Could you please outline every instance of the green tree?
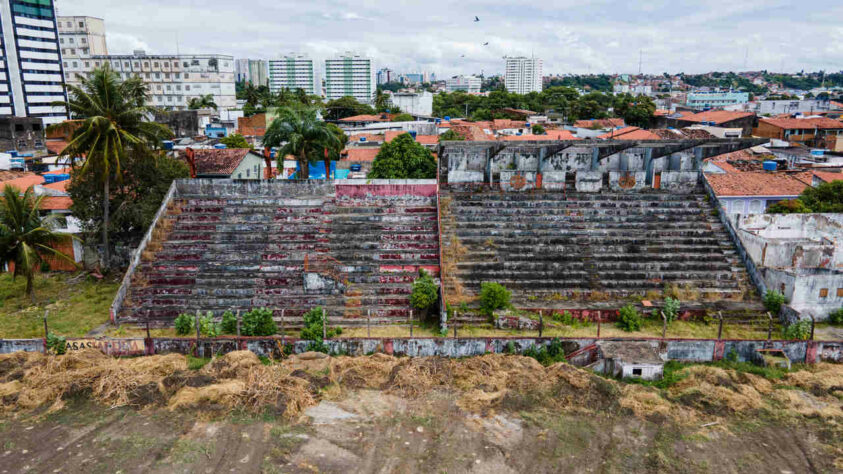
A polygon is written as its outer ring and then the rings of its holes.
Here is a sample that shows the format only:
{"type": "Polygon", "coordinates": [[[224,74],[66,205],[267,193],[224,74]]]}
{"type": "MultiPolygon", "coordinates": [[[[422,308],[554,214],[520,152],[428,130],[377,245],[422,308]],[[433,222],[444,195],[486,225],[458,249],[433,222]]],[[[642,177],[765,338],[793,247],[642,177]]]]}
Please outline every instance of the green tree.
{"type": "Polygon", "coordinates": [[[413,121],[413,117],[410,114],[406,113],[401,113],[397,115],[390,121],[394,122],[398,122],[413,121]]]}
{"type": "Polygon", "coordinates": [[[383,144],[372,164],[372,171],[367,176],[371,179],[432,179],[436,177],[436,162],[430,150],[415,141],[408,132],[397,137],[390,142],[383,144]]]}
{"type": "Polygon", "coordinates": [[[641,127],[649,127],[653,120],[656,106],[652,99],[644,95],[634,96],[630,94],[621,94],[615,97],[614,104],[614,113],[623,118],[626,124],[641,127]]]}
{"type": "Polygon", "coordinates": [[[251,149],[252,147],[246,139],[240,134],[235,133],[226,137],[221,138],[219,143],[226,145],[227,148],[232,149],[251,149]]]}
{"type": "Polygon", "coordinates": [[[791,200],[786,200],[780,201],[768,207],[766,211],[767,213],[776,214],[805,213],[812,212],[800,199],[793,199],[791,200]]]}
{"type": "Polygon", "coordinates": [[[452,129],[448,129],[448,130],[441,134],[438,138],[439,142],[448,141],[462,141],[466,139],[463,136],[456,132],[452,129]]]}
{"type": "Polygon", "coordinates": [[[502,285],[495,282],[482,282],[481,287],[480,299],[481,305],[481,311],[491,317],[495,310],[507,308],[510,306],[511,296],[511,292],[502,285]]]}
{"type": "Polygon", "coordinates": [[[218,108],[215,102],[212,94],[207,94],[199,97],[195,97],[190,99],[188,103],[188,108],[192,110],[206,108],[211,108],[216,110],[218,108]]]}
{"type": "MultiPolygon", "coordinates": [[[[141,149],[130,149],[121,161],[121,180],[111,179],[109,191],[110,209],[108,229],[111,239],[129,246],[135,246],[146,232],[169,189],[173,180],[190,177],[189,170],[184,161],[168,157],[164,153],[141,149]]],[[[87,234],[94,235],[104,226],[103,203],[103,192],[97,175],[74,170],[67,190],[72,200],[71,213],[80,221],[83,230],[87,234]]]]}
{"type": "Polygon", "coordinates": [[[533,134],[537,135],[541,135],[546,133],[546,131],[544,127],[540,124],[533,124],[531,128],[533,134]]]}
{"type": "Polygon", "coordinates": [[[843,212],[843,180],[836,180],[829,183],[823,183],[816,187],[807,187],[802,193],[798,199],[804,203],[812,212],[825,213],[839,213],[843,212]]]}
{"type": "Polygon", "coordinates": [[[380,113],[385,112],[390,108],[390,96],[384,92],[384,91],[381,87],[377,87],[375,94],[374,106],[376,111],[380,113]]]}
{"type": "Polygon", "coordinates": [[[54,231],[61,223],[57,215],[51,214],[43,218],[39,214],[44,196],[35,197],[33,188],[27,189],[22,195],[16,187],[5,185],[0,200],[0,263],[14,262],[13,278],[21,276],[26,279],[25,291],[27,296],[33,297],[33,283],[35,274],[41,267],[45,255],[52,255],[76,265],[72,258],[56,250],[51,246],[64,238],[70,238],[54,231]]]}
{"type": "Polygon", "coordinates": [[[57,124],[50,128],[72,132],[69,143],[59,155],[67,158],[86,157],[80,172],[97,174],[102,182],[103,194],[103,219],[102,234],[103,256],[102,269],[108,271],[110,264],[109,230],[110,182],[113,175],[119,182],[122,178],[121,163],[130,148],[144,149],[158,146],[162,139],[171,137],[173,133],[165,126],[148,120],[155,108],[147,105],[148,90],[138,76],[122,81],[106,62],[102,67],[94,69],[79,85],[66,85],[69,94],[66,102],[53,103],[67,109],[71,117],[82,122],[57,124]]]}
{"type": "Polygon", "coordinates": [[[357,101],[354,97],[347,96],[341,98],[329,101],[326,105],[324,115],[325,119],[334,121],[357,115],[374,114],[375,110],[367,104],[363,104],[357,101]]]}
{"type": "Polygon", "coordinates": [[[625,331],[630,332],[639,330],[642,325],[642,319],[640,314],[635,307],[629,304],[619,309],[619,317],[616,323],[617,327],[625,331]]]}
{"type": "Polygon", "coordinates": [[[264,146],[271,147],[279,147],[277,158],[279,169],[283,166],[283,160],[285,156],[292,155],[296,157],[301,173],[298,179],[309,179],[309,163],[316,161],[326,148],[331,149],[337,146],[338,138],[324,122],[317,119],[317,109],[312,107],[304,107],[298,108],[284,107],[278,110],[279,116],[268,126],[263,139],[264,146]]]}
{"type": "Polygon", "coordinates": [[[422,311],[422,319],[426,319],[428,311],[434,307],[438,301],[439,293],[438,288],[432,276],[424,270],[420,269],[418,278],[413,282],[410,298],[411,307],[422,311]]]}

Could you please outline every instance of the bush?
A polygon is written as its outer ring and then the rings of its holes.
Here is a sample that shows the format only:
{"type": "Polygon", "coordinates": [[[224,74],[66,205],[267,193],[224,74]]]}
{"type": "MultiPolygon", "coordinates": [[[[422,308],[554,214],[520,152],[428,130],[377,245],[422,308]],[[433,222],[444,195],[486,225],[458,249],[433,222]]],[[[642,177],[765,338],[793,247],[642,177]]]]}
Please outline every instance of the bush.
{"type": "Polygon", "coordinates": [[[565,310],[561,314],[556,312],[552,313],[551,318],[555,321],[565,325],[571,326],[575,324],[575,319],[569,311],[565,310]]]}
{"type": "Polygon", "coordinates": [[[781,292],[774,290],[768,290],[765,294],[763,300],[764,305],[767,310],[777,315],[781,309],[782,305],[787,302],[786,298],[781,292]]]}
{"type": "MultiPolygon", "coordinates": [[[[300,337],[306,340],[315,341],[321,344],[323,333],[323,315],[321,306],[312,309],[303,315],[304,325],[300,337]]],[[[342,332],[341,328],[326,328],[325,333],[327,338],[331,338],[341,334],[342,332]]],[[[324,352],[326,351],[319,350],[316,352],[324,352]]]]}
{"type": "Polygon", "coordinates": [[[538,346],[532,345],[524,352],[524,356],[533,358],[543,365],[548,366],[558,362],[566,362],[565,354],[563,346],[561,342],[558,338],[554,338],[548,346],[538,346]]]}
{"type": "Polygon", "coordinates": [[[47,348],[50,351],[58,355],[66,354],[67,345],[65,336],[59,336],[52,333],[48,333],[46,340],[47,348]]]}
{"type": "Polygon", "coordinates": [[[541,135],[546,133],[545,129],[542,125],[538,124],[534,124],[531,128],[534,135],[541,135]]]}
{"type": "Polygon", "coordinates": [[[425,313],[435,305],[438,300],[438,288],[434,280],[430,274],[421,268],[419,271],[419,278],[415,280],[412,286],[412,291],[410,297],[410,303],[413,308],[421,310],[425,313]]]}
{"type": "Polygon", "coordinates": [[[241,326],[241,335],[248,336],[269,336],[274,335],[277,331],[277,326],[273,318],[273,311],[267,308],[257,308],[243,315],[241,326]]]}
{"type": "Polygon", "coordinates": [[[219,324],[214,321],[213,314],[209,311],[206,315],[199,318],[200,334],[207,337],[217,337],[221,332],[219,324]]]}
{"type": "Polygon", "coordinates": [[[616,324],[619,328],[625,331],[630,332],[640,330],[642,323],[642,319],[640,314],[637,309],[630,304],[628,304],[620,309],[619,314],[619,318],[616,324]]]}
{"type": "Polygon", "coordinates": [[[680,307],[680,302],[677,298],[667,297],[664,301],[663,311],[668,323],[672,322],[677,318],[680,307]]]}
{"type": "Polygon", "coordinates": [[[174,322],[176,333],[178,335],[182,335],[182,336],[191,334],[194,330],[194,321],[195,315],[187,313],[183,313],[178,315],[174,322]]]}
{"type": "Polygon", "coordinates": [[[841,308],[829,314],[829,322],[834,325],[843,325],[843,308],[841,308]]]}
{"type": "Polygon", "coordinates": [[[222,333],[229,334],[236,334],[237,330],[237,320],[235,315],[230,311],[225,311],[222,317],[222,320],[220,326],[222,333]]]}
{"type": "Polygon", "coordinates": [[[811,327],[811,320],[804,319],[783,328],[783,338],[789,340],[806,340],[810,337],[811,327]]]}
{"type": "Polygon", "coordinates": [[[504,286],[494,282],[485,282],[481,284],[481,292],[480,296],[481,304],[481,311],[487,315],[492,316],[495,310],[507,308],[510,306],[511,292],[507,290],[504,286]]]}

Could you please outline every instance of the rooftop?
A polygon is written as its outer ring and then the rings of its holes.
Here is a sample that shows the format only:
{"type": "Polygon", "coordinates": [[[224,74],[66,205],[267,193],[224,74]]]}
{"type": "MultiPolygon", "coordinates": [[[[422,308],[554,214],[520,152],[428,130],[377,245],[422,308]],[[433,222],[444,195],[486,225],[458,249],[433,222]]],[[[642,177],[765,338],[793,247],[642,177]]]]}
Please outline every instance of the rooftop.
{"type": "Polygon", "coordinates": [[[713,122],[717,124],[725,123],[749,117],[754,116],[754,113],[748,112],[743,112],[720,110],[712,110],[694,114],[684,115],[679,119],[681,121],[699,123],[704,122],[713,122]]]}
{"type": "Polygon", "coordinates": [[[197,175],[231,175],[237,167],[251,150],[249,149],[194,149],[196,169],[197,175]]]}
{"type": "Polygon", "coordinates": [[[717,196],[798,196],[807,187],[812,186],[813,176],[811,171],[798,173],[780,172],[741,172],[732,167],[734,171],[723,174],[708,173],[704,176],[717,196]]]}
{"type": "Polygon", "coordinates": [[[656,349],[649,342],[634,342],[626,341],[622,342],[604,341],[597,342],[597,344],[604,358],[619,360],[627,363],[638,364],[664,364],[656,349]]]}
{"type": "Polygon", "coordinates": [[[345,160],[355,162],[372,162],[380,151],[380,147],[356,147],[354,148],[350,148],[346,150],[346,155],[345,160]]]}
{"type": "Polygon", "coordinates": [[[843,129],[843,122],[833,119],[822,117],[812,117],[810,118],[762,118],[760,121],[782,129],[811,129],[815,128],[822,129],[843,129]]]}
{"type": "Polygon", "coordinates": [[[624,127],[626,122],[621,118],[610,118],[606,119],[599,119],[579,120],[574,123],[574,127],[581,128],[595,128],[599,129],[606,128],[624,127]]]}

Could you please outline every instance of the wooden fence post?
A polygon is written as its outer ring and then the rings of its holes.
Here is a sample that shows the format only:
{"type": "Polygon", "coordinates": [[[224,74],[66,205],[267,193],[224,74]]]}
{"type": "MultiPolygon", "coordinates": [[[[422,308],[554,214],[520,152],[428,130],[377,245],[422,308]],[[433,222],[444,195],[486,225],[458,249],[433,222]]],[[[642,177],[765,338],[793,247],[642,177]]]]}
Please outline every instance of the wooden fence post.
{"type": "Polygon", "coordinates": [[[814,316],[811,314],[809,314],[809,315],[811,319],[811,327],[810,340],[814,340],[815,320],[814,316]]]}
{"type": "Polygon", "coordinates": [[[718,310],[718,317],[719,321],[718,328],[717,340],[721,340],[722,338],[723,323],[723,319],[722,312],[718,310]]]}
{"type": "Polygon", "coordinates": [[[322,329],[323,341],[327,338],[326,336],[327,332],[327,328],[326,313],[324,307],[322,309],[322,323],[323,328],[322,329]]]}
{"type": "Polygon", "coordinates": [[[45,342],[49,334],[48,329],[48,325],[47,321],[49,310],[45,310],[43,318],[44,332],[45,336],[44,334],[45,342]]]}
{"type": "Polygon", "coordinates": [[[454,319],[453,324],[454,334],[454,338],[457,338],[457,322],[456,324],[457,314],[458,314],[456,310],[454,310],[454,319]]]}
{"type": "Polygon", "coordinates": [[[241,322],[240,311],[238,308],[236,315],[236,334],[238,339],[240,338],[241,334],[241,322]]]}
{"type": "Polygon", "coordinates": [[[371,329],[370,321],[371,317],[371,310],[367,310],[367,318],[366,322],[367,332],[367,337],[370,338],[371,338],[371,333],[370,329],[371,329]]]}
{"type": "Polygon", "coordinates": [[[410,335],[411,339],[413,336],[413,310],[411,309],[409,313],[409,321],[408,319],[410,335]]]}
{"type": "Polygon", "coordinates": [[[768,320],[768,330],[767,339],[769,342],[772,338],[772,333],[773,319],[770,312],[767,312],[768,320]]]}
{"type": "Polygon", "coordinates": [[[541,338],[542,337],[543,329],[543,314],[541,310],[539,312],[540,319],[539,320],[539,336],[537,337],[541,338]]]}
{"type": "Polygon", "coordinates": [[[200,324],[199,320],[200,316],[200,312],[201,311],[197,310],[195,316],[196,341],[197,356],[202,357],[203,353],[200,348],[200,324]]]}
{"type": "Polygon", "coordinates": [[[602,317],[598,316],[597,321],[597,339],[599,339],[600,338],[601,330],[602,317]]]}
{"type": "Polygon", "coordinates": [[[285,309],[282,309],[281,312],[281,331],[283,336],[281,337],[285,337],[286,336],[285,327],[285,309]]]}
{"type": "Polygon", "coordinates": [[[663,319],[663,324],[662,339],[665,339],[666,336],[667,320],[666,316],[664,312],[660,310],[661,315],[663,319]]]}

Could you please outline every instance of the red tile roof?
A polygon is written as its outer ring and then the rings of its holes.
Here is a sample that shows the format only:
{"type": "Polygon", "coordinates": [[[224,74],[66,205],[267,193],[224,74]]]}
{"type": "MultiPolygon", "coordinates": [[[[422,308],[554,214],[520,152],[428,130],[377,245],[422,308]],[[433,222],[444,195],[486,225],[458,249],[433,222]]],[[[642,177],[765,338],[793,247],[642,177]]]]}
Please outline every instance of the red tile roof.
{"type": "Polygon", "coordinates": [[[507,119],[494,119],[491,125],[492,130],[515,129],[520,129],[526,127],[526,122],[507,119]]]}
{"type": "Polygon", "coordinates": [[[735,120],[742,119],[747,117],[754,116],[754,113],[748,112],[741,112],[721,110],[713,110],[689,115],[684,115],[679,119],[680,121],[697,123],[704,122],[713,122],[717,124],[727,123],[735,120]]]}
{"type": "Polygon", "coordinates": [[[597,138],[623,140],[661,140],[662,137],[648,130],[641,129],[636,127],[629,127],[622,129],[607,133],[600,136],[597,138]]]}
{"type": "Polygon", "coordinates": [[[580,128],[607,128],[624,127],[626,122],[621,118],[609,118],[607,119],[577,120],[574,124],[574,126],[580,128]]]}
{"type": "Polygon", "coordinates": [[[843,180],[843,173],[839,172],[817,171],[813,171],[813,174],[818,178],[825,182],[829,183],[830,182],[839,180],[843,180]]]}
{"type": "Polygon", "coordinates": [[[41,185],[46,188],[58,191],[67,192],[67,187],[70,183],[70,179],[48,184],[41,185]]]}
{"type": "Polygon", "coordinates": [[[349,135],[349,143],[359,143],[361,138],[366,138],[366,142],[370,142],[381,143],[385,141],[385,134],[376,134],[362,133],[360,134],[349,135]]]}
{"type": "Polygon", "coordinates": [[[0,191],[7,185],[10,185],[22,191],[24,191],[33,186],[41,184],[45,181],[42,176],[32,173],[28,173],[20,177],[11,179],[6,181],[0,182],[0,191]]]}
{"type": "Polygon", "coordinates": [[[237,167],[251,150],[249,149],[194,149],[197,175],[231,175],[237,167]]]}
{"type": "Polygon", "coordinates": [[[670,112],[669,110],[661,109],[656,109],[654,112],[654,116],[665,116],[670,114],[670,112]]]}
{"type": "Polygon", "coordinates": [[[72,168],[66,167],[55,170],[47,172],[42,174],[48,175],[69,174],[70,174],[72,168]]]}
{"type": "Polygon", "coordinates": [[[459,134],[469,141],[484,141],[495,140],[494,136],[486,134],[481,127],[474,125],[469,125],[454,125],[452,128],[455,132],[459,134]]]}
{"type": "Polygon", "coordinates": [[[438,144],[439,139],[439,135],[417,135],[415,141],[423,145],[429,145],[438,144]]]}
{"type": "Polygon", "coordinates": [[[705,176],[717,196],[797,196],[807,187],[811,186],[813,178],[811,172],[804,172],[795,174],[779,172],[728,172],[724,174],[706,174],[705,176]]]}
{"type": "Polygon", "coordinates": [[[823,118],[805,118],[801,119],[793,118],[762,118],[761,121],[782,129],[812,129],[816,128],[821,129],[843,129],[843,122],[833,119],[821,117],[823,118]]]}
{"type": "Polygon", "coordinates": [[[41,210],[69,210],[73,202],[70,197],[62,196],[47,196],[42,200],[41,205],[41,210]]]}
{"type": "Polygon", "coordinates": [[[384,141],[386,142],[390,142],[395,138],[403,134],[409,132],[403,131],[386,131],[384,141]]]}
{"type": "Polygon", "coordinates": [[[380,147],[356,147],[354,148],[350,148],[346,150],[346,154],[345,161],[358,162],[372,162],[380,151],[380,147]]]}

